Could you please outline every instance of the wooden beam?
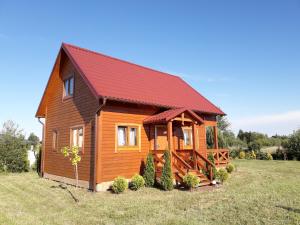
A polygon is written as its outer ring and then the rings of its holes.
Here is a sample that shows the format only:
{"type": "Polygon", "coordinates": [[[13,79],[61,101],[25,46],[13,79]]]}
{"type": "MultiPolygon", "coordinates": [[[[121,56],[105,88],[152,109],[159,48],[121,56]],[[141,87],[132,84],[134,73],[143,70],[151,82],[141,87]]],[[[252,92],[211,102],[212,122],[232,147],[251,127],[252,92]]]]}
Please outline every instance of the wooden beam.
{"type": "Polygon", "coordinates": [[[194,165],[194,169],[197,169],[197,165],[196,152],[195,154],[196,148],[196,125],[194,122],[192,125],[192,140],[193,144],[192,142],[193,146],[193,157],[194,165]]]}
{"type": "Polygon", "coordinates": [[[217,156],[217,164],[218,166],[220,162],[219,160],[219,156],[218,141],[218,131],[217,126],[215,126],[213,127],[214,133],[214,141],[215,149],[217,156]]]}
{"type": "Polygon", "coordinates": [[[169,121],[167,124],[167,133],[168,145],[170,153],[171,167],[173,167],[173,161],[172,157],[173,147],[173,134],[172,121],[169,121]]]}
{"type": "Polygon", "coordinates": [[[174,121],[181,121],[188,122],[192,122],[194,121],[188,118],[184,118],[184,119],[177,117],[171,120],[174,121]]]}

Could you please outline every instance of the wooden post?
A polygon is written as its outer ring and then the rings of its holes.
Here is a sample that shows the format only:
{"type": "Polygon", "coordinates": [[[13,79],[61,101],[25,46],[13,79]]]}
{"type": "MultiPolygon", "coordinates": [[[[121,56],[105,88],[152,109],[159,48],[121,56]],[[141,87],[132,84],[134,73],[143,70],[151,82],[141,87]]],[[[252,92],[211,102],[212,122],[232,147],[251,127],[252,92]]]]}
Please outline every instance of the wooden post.
{"type": "Polygon", "coordinates": [[[196,152],[195,154],[196,148],[196,126],[195,122],[193,122],[192,127],[192,134],[193,150],[193,157],[194,165],[194,169],[197,169],[197,165],[196,152]]]}
{"type": "Polygon", "coordinates": [[[219,157],[218,142],[218,131],[217,126],[215,126],[213,127],[214,133],[214,139],[215,149],[217,156],[217,165],[219,165],[219,157]]]}
{"type": "Polygon", "coordinates": [[[173,161],[172,157],[173,147],[173,136],[172,121],[169,121],[167,124],[167,131],[168,145],[170,153],[171,167],[173,167],[173,161]]]}

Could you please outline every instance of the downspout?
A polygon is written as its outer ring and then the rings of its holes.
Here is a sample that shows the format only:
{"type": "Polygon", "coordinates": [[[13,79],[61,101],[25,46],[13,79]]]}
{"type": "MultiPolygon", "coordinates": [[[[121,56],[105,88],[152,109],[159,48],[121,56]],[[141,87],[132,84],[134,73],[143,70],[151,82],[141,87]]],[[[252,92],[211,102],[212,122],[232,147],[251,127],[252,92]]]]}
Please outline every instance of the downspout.
{"type": "Polygon", "coordinates": [[[40,158],[41,156],[40,174],[39,173],[40,177],[43,177],[44,173],[44,165],[45,151],[44,153],[45,149],[45,124],[41,121],[41,117],[38,117],[38,120],[39,122],[42,126],[42,149],[40,153],[41,154],[40,158]]]}
{"type": "Polygon", "coordinates": [[[101,106],[99,103],[99,106],[97,110],[96,109],[95,118],[95,141],[94,146],[95,144],[94,151],[94,168],[93,191],[96,192],[97,181],[98,163],[99,163],[98,158],[98,134],[99,130],[98,119],[100,112],[104,106],[105,106],[107,102],[107,98],[104,97],[101,106]]]}

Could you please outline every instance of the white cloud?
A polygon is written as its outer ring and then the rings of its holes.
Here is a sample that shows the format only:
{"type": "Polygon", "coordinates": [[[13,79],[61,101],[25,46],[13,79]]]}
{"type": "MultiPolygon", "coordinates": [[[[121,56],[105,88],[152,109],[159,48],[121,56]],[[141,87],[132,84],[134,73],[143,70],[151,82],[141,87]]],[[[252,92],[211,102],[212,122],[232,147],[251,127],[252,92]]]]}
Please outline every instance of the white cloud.
{"type": "Polygon", "coordinates": [[[295,130],[300,128],[300,110],[296,110],[294,111],[290,111],[277,114],[266,115],[256,116],[246,118],[232,119],[231,121],[233,130],[236,132],[240,129],[251,131],[256,131],[265,133],[269,135],[279,134],[286,135],[291,133],[295,130]]]}

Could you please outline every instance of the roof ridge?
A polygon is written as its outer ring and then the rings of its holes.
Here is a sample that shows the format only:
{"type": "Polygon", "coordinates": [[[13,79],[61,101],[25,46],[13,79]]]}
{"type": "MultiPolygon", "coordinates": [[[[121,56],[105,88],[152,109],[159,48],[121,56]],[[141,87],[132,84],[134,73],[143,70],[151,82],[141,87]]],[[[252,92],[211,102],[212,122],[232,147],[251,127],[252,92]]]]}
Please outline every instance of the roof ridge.
{"type": "Polygon", "coordinates": [[[62,41],[62,45],[63,45],[78,49],[79,50],[88,52],[94,54],[102,56],[108,58],[125,63],[140,67],[145,69],[160,73],[165,75],[177,78],[181,79],[180,78],[180,77],[181,76],[172,74],[157,70],[158,69],[153,69],[149,67],[141,65],[121,59],[114,57],[98,52],[85,48],[80,47],[75,45],[63,42],[62,41]]]}

